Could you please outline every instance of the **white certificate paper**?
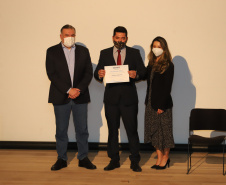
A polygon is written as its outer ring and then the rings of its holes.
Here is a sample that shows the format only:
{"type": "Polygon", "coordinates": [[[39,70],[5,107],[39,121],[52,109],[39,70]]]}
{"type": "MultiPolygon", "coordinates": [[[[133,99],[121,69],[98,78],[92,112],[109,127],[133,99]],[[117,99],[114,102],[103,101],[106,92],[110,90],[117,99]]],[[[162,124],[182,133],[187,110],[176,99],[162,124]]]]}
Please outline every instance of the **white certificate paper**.
{"type": "Polygon", "coordinates": [[[114,83],[129,82],[129,76],[128,72],[129,70],[128,65],[116,65],[112,66],[107,66],[103,67],[105,68],[105,82],[108,83],[114,83]]]}

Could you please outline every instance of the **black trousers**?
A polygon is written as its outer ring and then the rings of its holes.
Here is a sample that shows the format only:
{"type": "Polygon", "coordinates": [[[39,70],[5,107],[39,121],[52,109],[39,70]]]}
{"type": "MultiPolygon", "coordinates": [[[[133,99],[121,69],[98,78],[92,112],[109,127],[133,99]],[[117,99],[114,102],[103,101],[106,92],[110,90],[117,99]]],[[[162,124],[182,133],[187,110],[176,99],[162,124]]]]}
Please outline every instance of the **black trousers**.
{"type": "Polygon", "coordinates": [[[133,105],[125,106],[127,105],[115,105],[105,104],[105,115],[107,120],[108,128],[108,150],[107,148],[108,156],[114,161],[120,161],[119,152],[118,132],[120,125],[120,117],[122,117],[122,120],[124,124],[128,139],[129,143],[130,151],[131,155],[129,157],[132,163],[133,162],[139,162],[140,160],[140,156],[139,151],[140,147],[139,138],[137,130],[137,122],[138,106],[137,104],[133,105]]]}

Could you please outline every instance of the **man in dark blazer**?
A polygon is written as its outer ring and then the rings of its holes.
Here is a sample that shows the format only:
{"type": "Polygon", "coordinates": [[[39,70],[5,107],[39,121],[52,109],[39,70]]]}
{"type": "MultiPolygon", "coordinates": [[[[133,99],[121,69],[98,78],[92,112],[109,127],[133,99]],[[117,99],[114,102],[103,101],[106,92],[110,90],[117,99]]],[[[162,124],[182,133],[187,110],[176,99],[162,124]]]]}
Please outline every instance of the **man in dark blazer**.
{"type": "Polygon", "coordinates": [[[118,132],[120,125],[120,116],[122,118],[128,137],[131,155],[130,156],[131,164],[130,168],[134,171],[138,172],[143,171],[139,165],[140,158],[139,149],[139,138],[137,130],[138,97],[136,87],[134,82],[143,78],[146,72],[139,50],[125,46],[128,39],[127,34],[126,28],[119,26],[114,29],[113,36],[114,47],[109,48],[101,51],[98,65],[94,73],[94,77],[99,81],[102,82],[105,76],[105,72],[104,67],[107,66],[121,65],[123,64],[129,66],[128,74],[130,78],[130,82],[118,83],[107,83],[105,90],[104,96],[105,114],[107,120],[108,128],[108,150],[107,148],[108,155],[111,159],[110,163],[103,169],[107,171],[115,169],[120,167],[120,163],[118,137],[118,132]]]}
{"type": "Polygon", "coordinates": [[[87,48],[75,44],[75,28],[69,24],[62,27],[60,37],[62,42],[49,48],[48,47],[46,58],[46,69],[48,77],[51,82],[49,96],[49,103],[53,103],[56,121],[56,147],[58,155],[58,158],[56,162],[51,168],[51,170],[59,170],[62,168],[67,167],[67,161],[68,129],[70,114],[72,111],[76,135],[76,139],[78,148],[78,152],[79,166],[89,169],[96,169],[96,166],[91,163],[87,156],[88,154],[88,135],[89,137],[87,126],[87,107],[90,97],[88,87],[93,75],[92,66],[89,52],[87,48]]]}

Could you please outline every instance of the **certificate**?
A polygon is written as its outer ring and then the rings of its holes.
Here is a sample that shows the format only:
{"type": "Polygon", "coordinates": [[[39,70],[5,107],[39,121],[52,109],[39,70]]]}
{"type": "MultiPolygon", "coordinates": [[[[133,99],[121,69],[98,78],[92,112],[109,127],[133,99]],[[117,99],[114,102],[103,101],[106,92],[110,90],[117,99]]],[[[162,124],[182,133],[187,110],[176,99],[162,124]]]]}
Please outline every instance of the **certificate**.
{"type": "Polygon", "coordinates": [[[129,70],[128,65],[116,65],[112,66],[107,66],[103,67],[105,68],[105,82],[108,83],[114,83],[129,82],[129,76],[128,72],[129,70]]]}

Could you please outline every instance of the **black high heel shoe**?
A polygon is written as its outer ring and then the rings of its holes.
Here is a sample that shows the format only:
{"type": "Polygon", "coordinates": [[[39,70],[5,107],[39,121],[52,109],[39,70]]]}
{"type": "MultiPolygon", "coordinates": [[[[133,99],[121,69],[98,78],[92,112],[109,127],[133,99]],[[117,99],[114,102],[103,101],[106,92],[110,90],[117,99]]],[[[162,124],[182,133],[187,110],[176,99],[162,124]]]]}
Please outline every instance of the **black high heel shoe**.
{"type": "Polygon", "coordinates": [[[166,168],[167,164],[169,169],[170,161],[170,159],[168,159],[165,165],[166,166],[160,166],[156,167],[157,170],[161,170],[166,168]]]}
{"type": "Polygon", "coordinates": [[[160,165],[154,165],[150,167],[153,169],[155,169],[160,165]]]}

